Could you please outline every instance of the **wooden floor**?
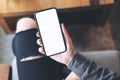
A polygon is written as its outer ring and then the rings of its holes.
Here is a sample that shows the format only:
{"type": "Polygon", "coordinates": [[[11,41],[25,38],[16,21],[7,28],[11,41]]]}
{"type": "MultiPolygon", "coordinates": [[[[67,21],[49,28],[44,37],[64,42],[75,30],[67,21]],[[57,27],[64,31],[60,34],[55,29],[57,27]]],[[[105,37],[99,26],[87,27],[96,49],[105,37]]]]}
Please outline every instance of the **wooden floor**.
{"type": "Polygon", "coordinates": [[[113,39],[111,32],[111,27],[108,21],[104,26],[94,27],[89,28],[88,32],[85,34],[85,50],[88,50],[86,51],[91,50],[115,50],[116,49],[113,39]]]}
{"type": "MultiPolygon", "coordinates": [[[[105,50],[116,50],[116,48],[113,38],[111,31],[111,27],[108,22],[103,26],[90,26],[78,28],[74,29],[76,28],[72,29],[74,28],[69,29],[68,27],[68,30],[75,46],[75,49],[78,51],[90,51],[105,50]]],[[[76,26],[71,26],[74,27],[76,26]]]]}

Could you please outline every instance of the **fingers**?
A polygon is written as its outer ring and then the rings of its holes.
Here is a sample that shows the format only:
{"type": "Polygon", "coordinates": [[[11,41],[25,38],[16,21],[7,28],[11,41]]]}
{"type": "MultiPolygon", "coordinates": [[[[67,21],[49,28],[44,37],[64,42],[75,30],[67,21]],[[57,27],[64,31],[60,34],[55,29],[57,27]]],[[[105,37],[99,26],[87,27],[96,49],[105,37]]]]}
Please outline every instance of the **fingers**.
{"type": "Polygon", "coordinates": [[[43,54],[44,54],[44,49],[43,48],[42,41],[41,41],[39,32],[37,32],[36,35],[39,39],[37,39],[37,43],[40,47],[38,49],[39,52],[43,54]]]}
{"type": "Polygon", "coordinates": [[[36,36],[40,38],[40,35],[38,31],[36,34],[36,36]]]}
{"type": "Polygon", "coordinates": [[[37,39],[37,43],[39,46],[43,46],[42,45],[41,39],[37,39]]]}
{"type": "Polygon", "coordinates": [[[39,46],[38,50],[40,53],[44,53],[44,50],[42,44],[41,39],[37,39],[37,43],[40,47],[39,46]]]}
{"type": "Polygon", "coordinates": [[[44,54],[44,50],[43,47],[39,47],[38,50],[40,53],[44,54]]]}

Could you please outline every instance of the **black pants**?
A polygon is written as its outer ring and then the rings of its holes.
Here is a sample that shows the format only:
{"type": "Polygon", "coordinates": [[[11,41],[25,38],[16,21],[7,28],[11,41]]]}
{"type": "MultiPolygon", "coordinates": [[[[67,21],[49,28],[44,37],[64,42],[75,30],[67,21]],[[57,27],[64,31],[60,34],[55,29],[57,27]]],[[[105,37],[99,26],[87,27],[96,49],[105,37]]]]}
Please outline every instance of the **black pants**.
{"type": "Polygon", "coordinates": [[[39,59],[32,60],[30,61],[20,62],[21,59],[26,57],[33,56],[41,55],[38,51],[38,47],[39,47],[36,42],[37,38],[36,35],[37,29],[30,29],[32,30],[28,30],[17,33],[13,40],[13,51],[16,56],[17,60],[17,64],[18,70],[19,80],[61,80],[65,78],[66,78],[66,77],[70,72],[70,70],[64,65],[55,61],[48,57],[46,57],[39,59]]]}

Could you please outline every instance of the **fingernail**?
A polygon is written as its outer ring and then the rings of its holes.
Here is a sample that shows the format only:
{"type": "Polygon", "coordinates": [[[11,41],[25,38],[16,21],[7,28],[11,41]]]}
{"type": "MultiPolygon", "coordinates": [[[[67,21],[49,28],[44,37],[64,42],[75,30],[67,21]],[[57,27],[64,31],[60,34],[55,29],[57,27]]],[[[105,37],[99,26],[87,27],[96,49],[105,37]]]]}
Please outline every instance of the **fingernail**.
{"type": "Polygon", "coordinates": [[[64,26],[64,23],[60,24],[63,26],[64,26]]]}
{"type": "Polygon", "coordinates": [[[39,45],[42,47],[43,46],[40,38],[39,40],[39,45]]]}
{"type": "Polygon", "coordinates": [[[38,49],[40,53],[44,53],[43,47],[42,49],[41,47],[38,49]]]}

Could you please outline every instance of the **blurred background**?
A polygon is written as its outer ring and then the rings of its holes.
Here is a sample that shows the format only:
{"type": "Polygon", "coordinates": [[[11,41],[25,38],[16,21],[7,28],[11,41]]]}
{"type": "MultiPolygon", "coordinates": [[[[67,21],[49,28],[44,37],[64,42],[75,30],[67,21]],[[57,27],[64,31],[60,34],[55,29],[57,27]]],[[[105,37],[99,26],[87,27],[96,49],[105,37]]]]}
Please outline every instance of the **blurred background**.
{"type": "Polygon", "coordinates": [[[55,7],[58,9],[58,13],[61,24],[63,22],[65,25],[73,41],[76,51],[80,52],[81,51],[94,51],[113,50],[120,51],[120,0],[0,0],[0,64],[12,64],[12,61],[14,57],[14,55],[12,51],[12,41],[14,37],[16,28],[16,22],[21,18],[26,17],[30,17],[34,19],[34,12],[37,11],[48,8],[55,7]]]}

